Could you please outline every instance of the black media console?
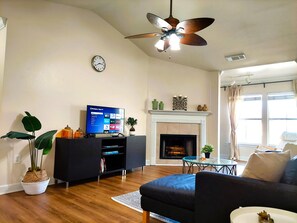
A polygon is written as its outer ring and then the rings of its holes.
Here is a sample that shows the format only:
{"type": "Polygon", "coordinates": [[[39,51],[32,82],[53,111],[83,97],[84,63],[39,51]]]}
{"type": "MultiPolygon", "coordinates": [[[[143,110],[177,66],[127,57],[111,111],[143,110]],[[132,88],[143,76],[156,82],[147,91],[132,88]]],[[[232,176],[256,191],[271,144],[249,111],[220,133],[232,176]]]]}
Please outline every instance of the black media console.
{"type": "Polygon", "coordinates": [[[115,137],[93,138],[72,139],[56,138],[54,174],[55,181],[61,180],[66,182],[66,187],[68,187],[70,182],[82,180],[96,177],[100,178],[101,175],[122,171],[122,175],[126,175],[126,170],[130,170],[134,168],[145,166],[146,136],[130,136],[126,137],[115,137]]]}

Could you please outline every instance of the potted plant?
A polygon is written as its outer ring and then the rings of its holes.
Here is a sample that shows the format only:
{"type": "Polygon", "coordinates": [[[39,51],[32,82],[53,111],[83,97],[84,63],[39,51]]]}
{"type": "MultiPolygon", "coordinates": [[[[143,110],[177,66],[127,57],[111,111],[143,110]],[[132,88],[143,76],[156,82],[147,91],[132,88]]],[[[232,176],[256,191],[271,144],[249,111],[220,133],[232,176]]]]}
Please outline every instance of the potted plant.
{"type": "Polygon", "coordinates": [[[53,137],[58,130],[52,130],[47,132],[43,134],[36,138],[35,132],[41,129],[42,126],[40,121],[36,117],[31,115],[29,112],[25,111],[26,116],[23,117],[22,120],[23,125],[26,131],[30,132],[32,134],[13,131],[8,132],[7,134],[0,137],[2,138],[19,139],[23,140],[27,140],[29,145],[30,163],[31,164],[26,173],[22,181],[23,187],[26,193],[31,195],[43,193],[46,189],[49,182],[49,178],[46,173],[46,172],[43,168],[43,156],[48,154],[51,150],[52,146],[53,137]],[[41,151],[41,155],[39,158],[39,151],[41,151]]]}
{"type": "Polygon", "coordinates": [[[130,136],[134,136],[135,134],[135,130],[134,126],[137,125],[137,119],[132,118],[134,117],[129,117],[126,122],[127,125],[131,126],[130,130],[129,128],[129,134],[130,136]]]}
{"type": "Polygon", "coordinates": [[[214,151],[214,147],[210,144],[206,144],[202,149],[201,152],[205,154],[205,158],[209,158],[210,157],[210,153],[214,151]]]}

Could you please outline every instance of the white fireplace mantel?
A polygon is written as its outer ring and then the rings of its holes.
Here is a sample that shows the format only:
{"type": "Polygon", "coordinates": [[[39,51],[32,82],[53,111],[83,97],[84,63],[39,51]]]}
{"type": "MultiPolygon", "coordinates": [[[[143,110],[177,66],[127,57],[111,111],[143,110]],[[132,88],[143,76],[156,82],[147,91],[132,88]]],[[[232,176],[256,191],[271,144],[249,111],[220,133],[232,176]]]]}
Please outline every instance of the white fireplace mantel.
{"type": "Polygon", "coordinates": [[[156,165],[156,155],[157,129],[157,123],[165,122],[172,123],[187,123],[200,124],[200,147],[202,148],[206,143],[207,142],[206,137],[206,117],[211,114],[211,112],[193,111],[179,111],[181,110],[176,111],[154,110],[149,110],[150,118],[150,126],[151,130],[150,143],[151,154],[150,161],[151,165],[156,165]]]}
{"type": "Polygon", "coordinates": [[[153,115],[178,115],[195,116],[207,116],[211,114],[211,112],[205,111],[192,111],[176,110],[149,110],[148,112],[153,115]]]}

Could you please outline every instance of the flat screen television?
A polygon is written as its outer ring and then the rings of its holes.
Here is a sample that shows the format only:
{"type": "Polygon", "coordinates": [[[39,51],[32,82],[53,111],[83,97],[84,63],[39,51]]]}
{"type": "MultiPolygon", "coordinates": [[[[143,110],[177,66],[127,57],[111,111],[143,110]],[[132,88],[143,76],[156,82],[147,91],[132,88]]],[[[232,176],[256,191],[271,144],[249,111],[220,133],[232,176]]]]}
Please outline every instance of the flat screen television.
{"type": "Polygon", "coordinates": [[[94,134],[108,134],[123,133],[124,131],[124,121],[125,117],[124,112],[126,111],[122,108],[106,107],[103,106],[87,105],[86,122],[86,133],[87,135],[94,134]]]}

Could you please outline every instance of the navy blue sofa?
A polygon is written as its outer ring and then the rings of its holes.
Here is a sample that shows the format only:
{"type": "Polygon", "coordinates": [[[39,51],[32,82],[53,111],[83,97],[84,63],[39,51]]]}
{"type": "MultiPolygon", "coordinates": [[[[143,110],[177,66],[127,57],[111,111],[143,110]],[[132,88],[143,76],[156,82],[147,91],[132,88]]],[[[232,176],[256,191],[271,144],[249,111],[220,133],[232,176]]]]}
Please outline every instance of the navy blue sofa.
{"type": "Polygon", "coordinates": [[[230,223],[230,213],[239,207],[250,206],[263,206],[283,209],[297,213],[297,158],[291,167],[287,167],[286,172],[292,175],[289,180],[283,177],[280,183],[263,181],[255,179],[241,177],[206,171],[200,172],[195,175],[189,174],[177,174],[164,177],[145,184],[140,187],[141,199],[141,206],[143,210],[143,222],[149,222],[149,213],[153,212],[183,223],[230,223]]]}

